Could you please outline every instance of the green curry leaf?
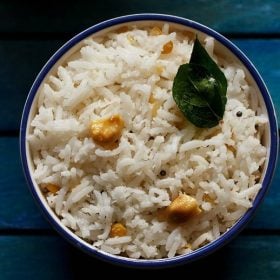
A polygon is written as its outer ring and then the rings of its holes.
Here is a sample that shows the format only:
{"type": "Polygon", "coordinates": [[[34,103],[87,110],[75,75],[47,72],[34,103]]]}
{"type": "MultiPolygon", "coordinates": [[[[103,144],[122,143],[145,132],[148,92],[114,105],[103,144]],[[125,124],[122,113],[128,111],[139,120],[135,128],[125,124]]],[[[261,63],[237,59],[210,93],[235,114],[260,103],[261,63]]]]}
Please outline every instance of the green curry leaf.
{"type": "Polygon", "coordinates": [[[199,127],[207,127],[209,128],[217,125],[222,118],[225,110],[227,85],[227,81],[223,73],[205,50],[196,38],[194,45],[192,55],[189,63],[180,66],[174,80],[173,87],[173,97],[177,105],[187,119],[195,125],[199,127]]]}

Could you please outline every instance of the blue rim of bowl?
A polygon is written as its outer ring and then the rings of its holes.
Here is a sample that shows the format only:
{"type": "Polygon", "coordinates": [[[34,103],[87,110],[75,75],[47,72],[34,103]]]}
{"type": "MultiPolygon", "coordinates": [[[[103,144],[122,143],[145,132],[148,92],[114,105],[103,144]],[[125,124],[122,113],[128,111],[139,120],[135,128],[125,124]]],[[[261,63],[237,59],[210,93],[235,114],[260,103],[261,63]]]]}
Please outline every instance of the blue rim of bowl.
{"type": "Polygon", "coordinates": [[[103,260],[131,267],[142,267],[151,268],[172,266],[194,261],[212,253],[226,244],[236,236],[246,225],[252,217],[265,195],[271,182],[276,167],[278,151],[278,128],[276,115],[270,95],[260,75],[254,66],[241,50],[219,33],[206,26],[191,20],[171,15],[147,13],[148,14],[135,14],[123,16],[104,21],[89,28],[76,35],[62,46],[49,60],[42,69],[36,78],[30,90],[24,108],[20,128],[20,151],[23,170],[30,190],[35,200],[40,207],[47,218],[55,229],[60,234],[76,247],[91,255],[103,260]],[[43,80],[58,60],[69,50],[75,45],[92,34],[112,26],[136,21],[158,21],[169,22],[185,26],[196,29],[201,32],[213,37],[232,52],[243,63],[250,73],[255,81],[261,92],[267,109],[270,127],[270,157],[265,176],[263,180],[263,186],[254,201],[253,205],[232,228],[217,239],[206,245],[186,255],[175,256],[171,258],[147,260],[138,260],[113,255],[105,253],[93,247],[89,244],[85,245],[79,237],[75,237],[65,231],[61,225],[54,220],[48,209],[46,209],[37,192],[33,184],[30,172],[28,166],[26,144],[26,132],[29,114],[34,98],[43,80]]]}

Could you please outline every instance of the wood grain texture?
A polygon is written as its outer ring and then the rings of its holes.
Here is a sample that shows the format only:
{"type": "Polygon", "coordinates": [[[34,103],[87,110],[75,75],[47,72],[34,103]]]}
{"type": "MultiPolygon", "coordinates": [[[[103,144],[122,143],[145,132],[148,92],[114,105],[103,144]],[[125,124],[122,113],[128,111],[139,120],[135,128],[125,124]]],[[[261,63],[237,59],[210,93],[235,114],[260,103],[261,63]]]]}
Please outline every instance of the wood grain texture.
{"type": "Polygon", "coordinates": [[[160,13],[172,14],[200,22],[213,28],[220,32],[227,33],[275,33],[279,34],[280,28],[279,14],[280,4],[278,0],[243,0],[239,1],[225,0],[208,1],[202,0],[195,1],[191,0],[170,0],[162,1],[152,0],[132,1],[120,0],[116,1],[112,0],[94,1],[50,1],[42,9],[42,3],[39,1],[27,3],[19,0],[13,1],[6,0],[1,1],[0,18],[0,32],[47,33],[60,32],[73,34],[99,22],[111,18],[127,14],[151,12],[160,13]]]}
{"type": "MultiPolygon", "coordinates": [[[[267,86],[273,100],[274,105],[277,113],[280,112],[280,75],[280,39],[268,39],[264,40],[232,40],[244,53],[253,63],[259,72],[267,86]]],[[[280,116],[278,113],[278,123],[280,123],[280,116]]]]}
{"type": "Polygon", "coordinates": [[[11,40],[9,41],[4,41],[0,42],[0,81],[1,87],[0,91],[1,103],[0,118],[5,121],[1,121],[0,130],[6,131],[19,129],[21,115],[26,98],[34,80],[43,66],[55,51],[62,45],[62,41],[42,40],[44,41],[15,41],[11,40]]]}
{"type": "MultiPolygon", "coordinates": [[[[27,229],[49,229],[50,227],[41,214],[40,210],[35,204],[29,191],[23,175],[20,160],[18,146],[18,138],[14,137],[0,137],[0,157],[1,161],[6,163],[0,165],[0,188],[1,192],[0,201],[0,230],[27,229]]],[[[280,204],[280,190],[277,183],[280,181],[280,164],[279,164],[272,184],[269,192],[263,203],[251,223],[247,227],[247,229],[255,229],[280,230],[280,221],[278,209],[280,204]]]]}
{"type": "MultiPolygon", "coordinates": [[[[1,101],[0,119],[5,120],[0,123],[0,130],[5,131],[18,130],[22,111],[26,97],[33,82],[36,76],[45,63],[58,48],[63,45],[64,40],[46,40],[29,41],[24,40],[14,41],[3,41],[0,45],[0,81],[1,87],[0,91],[1,101]]],[[[252,60],[259,71],[267,85],[273,99],[277,111],[280,111],[280,69],[280,39],[261,40],[263,39],[252,40],[236,39],[232,41],[252,60]]],[[[280,121],[280,117],[278,114],[278,121],[280,121]]]]}
{"type": "Polygon", "coordinates": [[[26,279],[57,279],[64,280],[88,278],[89,274],[93,277],[98,275],[102,275],[102,279],[120,278],[122,279],[135,278],[135,272],[140,278],[151,277],[157,279],[167,273],[171,275],[185,275],[190,279],[204,279],[205,276],[210,279],[219,279],[236,280],[234,279],[275,280],[280,278],[280,237],[271,235],[268,239],[266,236],[240,236],[222,249],[207,257],[191,264],[165,270],[146,270],[132,269],[120,267],[100,261],[81,252],[69,245],[61,238],[57,236],[31,236],[0,236],[0,263],[1,279],[20,279],[23,277],[26,279]]]}
{"type": "Polygon", "coordinates": [[[18,144],[18,137],[0,137],[0,159],[1,163],[0,168],[0,188],[1,192],[0,199],[0,229],[10,230],[11,229],[28,229],[49,228],[49,226],[41,214],[37,206],[36,206],[28,189],[23,174],[21,166],[18,144]]]}

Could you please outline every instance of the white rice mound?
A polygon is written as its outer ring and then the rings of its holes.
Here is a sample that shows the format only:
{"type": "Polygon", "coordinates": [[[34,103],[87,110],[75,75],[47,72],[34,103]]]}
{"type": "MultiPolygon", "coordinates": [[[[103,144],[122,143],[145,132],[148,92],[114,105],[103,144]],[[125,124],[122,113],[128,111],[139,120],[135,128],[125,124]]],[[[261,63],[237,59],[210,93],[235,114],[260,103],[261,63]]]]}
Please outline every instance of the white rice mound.
{"type": "Polygon", "coordinates": [[[28,138],[35,168],[34,178],[41,187],[48,183],[57,184],[60,189],[57,193],[45,192],[48,203],[64,225],[68,227],[77,235],[95,247],[112,254],[118,254],[132,258],[157,259],[188,253],[216,239],[230,228],[250,207],[260,188],[261,169],[266,159],[266,149],[261,142],[262,132],[267,124],[267,117],[261,113],[254,88],[247,82],[244,70],[234,62],[225,61],[214,55],[214,38],[208,37],[202,42],[208,52],[220,66],[228,81],[226,112],[223,119],[218,126],[210,129],[200,129],[194,126],[182,116],[172,97],[172,85],[179,66],[189,61],[194,41],[182,32],[169,32],[169,26],[165,23],[162,27],[162,35],[152,36],[150,28],[140,29],[135,26],[124,32],[112,32],[102,37],[84,39],[82,48],[52,75],[48,77],[39,93],[37,111],[33,120],[28,138]],[[118,147],[112,150],[104,149],[93,141],[89,135],[89,128],[92,120],[109,117],[119,113],[125,123],[118,147]],[[203,213],[184,224],[178,226],[158,219],[158,210],[169,205],[182,191],[196,199],[203,213]],[[116,222],[121,222],[127,229],[127,236],[110,238],[110,228],[116,222]],[[173,41],[173,51],[169,54],[161,54],[163,44],[173,41]],[[161,170],[167,171],[165,176],[160,175],[161,170]],[[156,102],[151,104],[151,95],[156,102]],[[235,115],[240,111],[242,116],[235,115]]]}

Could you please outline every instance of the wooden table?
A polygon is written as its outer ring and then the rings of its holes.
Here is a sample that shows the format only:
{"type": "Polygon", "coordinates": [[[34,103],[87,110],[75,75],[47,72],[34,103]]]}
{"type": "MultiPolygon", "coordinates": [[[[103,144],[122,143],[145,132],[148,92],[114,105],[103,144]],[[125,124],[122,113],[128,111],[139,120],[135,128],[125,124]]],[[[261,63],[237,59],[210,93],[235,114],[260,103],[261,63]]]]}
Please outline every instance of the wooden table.
{"type": "MultiPolygon", "coordinates": [[[[131,269],[117,267],[96,260],[80,252],[71,246],[55,232],[45,220],[36,206],[29,192],[22,172],[18,144],[19,124],[24,103],[30,87],[40,69],[54,51],[75,34],[100,21],[113,17],[126,14],[146,12],[168,13],[192,19],[212,27],[233,41],[253,62],[265,80],[273,99],[276,109],[280,110],[280,0],[264,1],[259,0],[225,1],[220,0],[212,1],[146,0],[136,1],[132,0],[70,1],[63,3],[56,1],[39,1],[35,4],[22,3],[23,1],[7,1],[0,2],[0,90],[1,94],[0,127],[0,191],[0,279],[80,279],[87,274],[94,279],[97,273],[102,272],[105,278],[112,272],[118,277],[133,276],[137,272],[131,269]]],[[[223,249],[204,259],[188,265],[161,271],[137,271],[140,276],[150,275],[155,276],[170,272],[175,276],[181,271],[188,279],[198,279],[205,275],[221,279],[280,279],[280,170],[278,166],[270,191],[254,219],[236,239],[223,249]]]]}

